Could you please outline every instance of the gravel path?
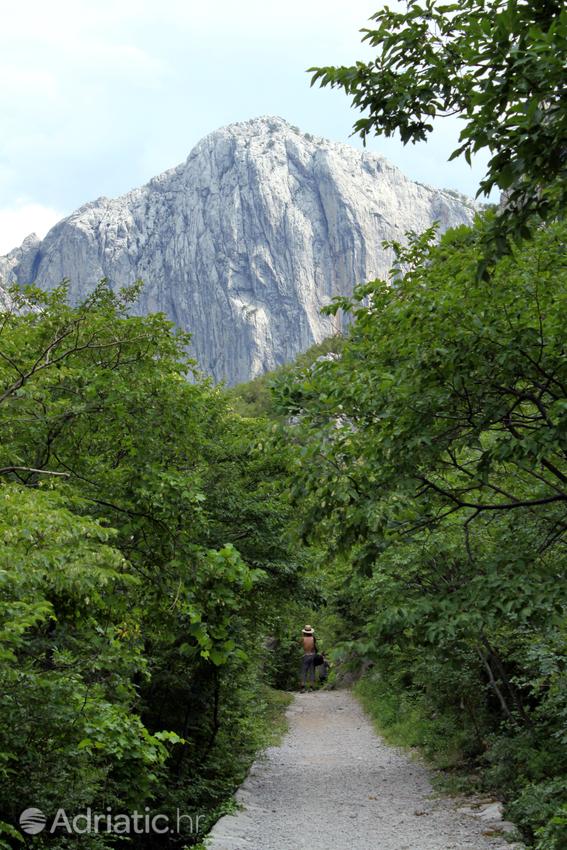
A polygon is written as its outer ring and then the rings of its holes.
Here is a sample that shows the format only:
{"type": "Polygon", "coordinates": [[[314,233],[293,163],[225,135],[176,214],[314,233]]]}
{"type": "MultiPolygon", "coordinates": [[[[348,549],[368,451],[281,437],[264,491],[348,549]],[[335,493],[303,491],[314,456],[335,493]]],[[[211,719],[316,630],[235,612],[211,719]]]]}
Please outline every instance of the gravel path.
{"type": "Polygon", "coordinates": [[[402,752],[387,745],[376,735],[370,722],[348,690],[299,694],[288,710],[289,730],[280,746],[272,748],[254,764],[248,778],[237,793],[237,799],[245,807],[235,815],[224,816],[216,825],[206,843],[208,850],[511,850],[503,838],[482,835],[487,828],[479,819],[458,811],[463,801],[430,798],[432,791],[426,769],[402,752]]]}

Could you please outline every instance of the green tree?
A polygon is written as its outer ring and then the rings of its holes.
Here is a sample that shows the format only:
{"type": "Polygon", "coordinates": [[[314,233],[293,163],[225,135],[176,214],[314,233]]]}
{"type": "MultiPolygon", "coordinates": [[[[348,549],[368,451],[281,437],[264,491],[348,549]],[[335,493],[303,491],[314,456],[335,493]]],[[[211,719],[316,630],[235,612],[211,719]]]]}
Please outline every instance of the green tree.
{"type": "Polygon", "coordinates": [[[363,139],[373,133],[390,136],[398,131],[403,143],[424,141],[433,130],[433,118],[457,114],[464,122],[459,145],[450,158],[462,155],[470,162],[473,154],[484,149],[492,155],[479,191],[488,194],[494,187],[506,192],[506,206],[497,219],[496,233],[502,250],[507,237],[520,238],[528,235],[530,221],[549,218],[564,208],[567,197],[567,112],[565,105],[564,73],[567,60],[567,12],[560,0],[528,2],[520,0],[467,0],[461,3],[410,0],[402,12],[385,7],[372,16],[373,26],[362,30],[365,41],[378,50],[376,58],[350,67],[313,67],[313,82],[342,88],[363,115],[353,126],[363,139]]]}
{"type": "MultiPolygon", "coordinates": [[[[289,532],[291,511],[285,492],[289,449],[267,450],[268,425],[260,420],[242,420],[231,412],[224,393],[200,375],[186,353],[187,338],[162,316],[129,317],[138,286],[115,296],[103,281],[85,302],[70,307],[65,284],[50,293],[27,289],[13,310],[4,312],[0,328],[0,471],[4,491],[30,508],[22,514],[22,548],[35,504],[45,528],[38,541],[38,560],[54,582],[56,563],[69,585],[62,594],[45,592],[47,609],[36,586],[38,610],[22,608],[21,642],[13,650],[16,667],[30,656],[29,685],[17,704],[22,716],[35,716],[34,687],[42,699],[37,740],[25,760],[19,757],[26,744],[24,733],[6,752],[6,771],[19,770],[22,786],[39,787],[43,761],[36,751],[51,729],[69,744],[66,753],[81,746],[73,785],[55,753],[48,785],[49,799],[69,808],[83,804],[100,811],[109,804],[159,807],[160,812],[213,813],[246,769],[258,740],[254,722],[262,710],[262,623],[267,622],[283,592],[291,599],[296,589],[296,574],[303,557],[289,532]],[[103,565],[122,564],[121,581],[112,584],[97,567],[97,557],[103,565]],[[76,680],[68,677],[69,654],[61,652],[71,642],[76,680]],[[41,687],[64,679],[67,689],[41,687]],[[97,767],[104,754],[108,781],[97,767]],[[73,787],[83,784],[84,795],[73,795],[73,787]],[[93,543],[77,544],[82,533],[93,543]],[[170,754],[159,737],[166,733],[170,754]],[[93,585],[101,588],[95,602],[93,585]],[[62,532],[67,517],[70,533],[62,532]]],[[[0,797],[0,817],[11,823],[20,798],[6,784],[0,797]]],[[[6,610],[19,609],[18,583],[6,584],[6,610]]],[[[19,559],[25,582],[33,582],[34,560],[19,559]]]]}
{"type": "Polygon", "coordinates": [[[408,248],[396,244],[397,262],[390,282],[377,281],[358,287],[353,300],[337,298],[331,312],[342,308],[354,314],[353,329],[339,359],[319,363],[302,374],[301,381],[283,381],[279,391],[282,404],[320,426],[312,446],[311,464],[302,466],[302,482],[307,477],[320,490],[315,513],[329,517],[339,536],[372,546],[373,534],[437,522],[446,514],[462,511],[471,521],[482,513],[530,509],[549,519],[550,544],[564,529],[567,503],[565,457],[565,389],[567,385],[563,347],[563,319],[566,303],[565,226],[555,225],[537,235],[532,244],[499,261],[491,282],[475,281],[474,270],[480,253],[479,234],[465,228],[449,233],[434,247],[431,232],[412,240],[408,248]],[[375,504],[377,495],[385,510],[380,514],[360,510],[361,504],[375,504]],[[386,503],[394,492],[412,497],[409,502],[386,503]],[[414,517],[413,500],[419,500],[420,514],[414,517]]]}
{"type": "Polygon", "coordinates": [[[58,494],[49,490],[26,489],[20,485],[4,484],[0,487],[1,510],[0,517],[0,696],[0,773],[3,789],[1,806],[6,834],[14,836],[8,824],[15,824],[21,810],[30,804],[52,813],[62,805],[70,811],[97,800],[100,805],[136,806],[151,795],[168,752],[159,737],[149,734],[136,710],[135,675],[147,675],[139,619],[129,604],[138,582],[121,553],[112,545],[115,534],[89,518],[78,516],[58,494]]]}
{"type": "Polygon", "coordinates": [[[343,635],[344,653],[375,662],[378,673],[374,681],[384,710],[392,711],[387,688],[402,690],[417,742],[433,755],[454,748],[448,763],[475,757],[490,765],[485,777],[500,793],[518,797],[515,816],[532,839],[537,828],[551,835],[564,798],[567,761],[564,733],[567,596],[564,582],[567,521],[567,380],[563,320],[567,300],[566,225],[554,223],[498,261],[488,282],[476,274],[484,230],[463,228],[446,234],[435,246],[432,231],[395,247],[397,261],[389,281],[373,281],[356,289],[353,299],[339,298],[329,310],[347,309],[354,318],[339,358],[317,363],[281,380],[275,391],[281,408],[294,415],[290,436],[297,446],[293,492],[304,519],[304,533],[335,557],[334,603],[349,625],[343,635]],[[424,717],[438,716],[437,726],[425,719],[423,735],[414,717],[418,705],[424,717]],[[346,556],[353,566],[346,574],[341,559],[346,556]]]}

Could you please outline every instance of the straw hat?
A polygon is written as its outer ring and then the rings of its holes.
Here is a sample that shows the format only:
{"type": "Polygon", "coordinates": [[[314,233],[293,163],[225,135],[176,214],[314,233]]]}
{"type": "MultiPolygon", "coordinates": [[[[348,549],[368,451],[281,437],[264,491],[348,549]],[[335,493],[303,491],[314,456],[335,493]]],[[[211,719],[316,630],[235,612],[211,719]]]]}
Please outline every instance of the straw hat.
{"type": "Polygon", "coordinates": [[[305,625],[305,626],[302,630],[302,634],[306,635],[310,635],[314,634],[314,629],[309,625],[305,625]]]}

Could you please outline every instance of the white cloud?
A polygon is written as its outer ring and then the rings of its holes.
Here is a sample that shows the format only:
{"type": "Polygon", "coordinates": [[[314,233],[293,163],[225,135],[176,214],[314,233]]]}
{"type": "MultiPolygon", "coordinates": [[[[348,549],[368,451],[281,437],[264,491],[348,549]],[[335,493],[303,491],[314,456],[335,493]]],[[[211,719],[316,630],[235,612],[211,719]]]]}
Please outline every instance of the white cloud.
{"type": "Polygon", "coordinates": [[[34,232],[42,239],[50,228],[64,216],[60,211],[32,202],[19,201],[12,207],[0,208],[0,255],[4,255],[15,247],[19,246],[25,237],[34,232]]]}

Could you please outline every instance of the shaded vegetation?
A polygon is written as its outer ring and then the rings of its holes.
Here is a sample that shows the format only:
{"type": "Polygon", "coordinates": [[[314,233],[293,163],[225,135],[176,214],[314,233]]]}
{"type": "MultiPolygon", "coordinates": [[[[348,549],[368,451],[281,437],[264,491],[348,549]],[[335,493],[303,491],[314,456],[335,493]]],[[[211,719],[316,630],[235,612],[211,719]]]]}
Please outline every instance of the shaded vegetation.
{"type": "Polygon", "coordinates": [[[279,409],[294,417],[293,439],[298,447],[291,489],[303,519],[303,536],[327,550],[330,604],[339,617],[334,630],[346,663],[367,671],[358,691],[381,726],[402,743],[420,746],[436,764],[475,776],[476,786],[499,794],[530,845],[542,850],[567,848],[567,586],[565,581],[567,516],[567,367],[565,325],[567,286],[565,203],[567,114],[563,80],[567,51],[567,18],[563,4],[468,0],[458,5],[410,0],[401,12],[385,7],[375,14],[363,37],[376,51],[375,59],[350,66],[314,68],[312,82],[342,89],[362,113],[354,127],[361,136],[399,133],[404,143],[427,139],[434,118],[457,113],[464,124],[453,158],[485,151],[491,157],[479,191],[504,190],[503,205],[478,217],[474,226],[447,233],[435,246],[432,231],[393,245],[397,259],[389,279],[358,287],[352,299],[338,299],[330,311],[345,310],[353,320],[339,359],[282,378],[276,390],[279,409]]]}
{"type": "MultiPolygon", "coordinates": [[[[293,538],[294,521],[287,496],[288,451],[284,443],[265,451],[269,423],[243,419],[230,412],[225,395],[198,374],[184,353],[187,340],[163,316],[127,317],[137,287],[116,297],[103,282],[85,303],[69,307],[65,284],[50,294],[28,290],[12,312],[3,313],[0,331],[0,501],[0,754],[2,842],[8,847],[22,842],[14,826],[23,807],[36,806],[52,817],[56,811],[144,811],[201,816],[202,830],[213,820],[265,739],[274,700],[266,700],[265,641],[275,617],[305,591],[302,576],[310,556],[293,538]]],[[[184,846],[198,837],[182,832],[172,836],[139,835],[132,839],[135,846],[184,846]]],[[[69,836],[44,832],[34,840],[35,846],[67,846],[69,836]]],[[[119,841],[117,836],[83,835],[81,846],[103,848],[119,841]]]]}
{"type": "Polygon", "coordinates": [[[303,519],[303,536],[328,552],[330,604],[343,618],[335,632],[345,658],[359,667],[372,665],[361,691],[389,728],[397,727],[443,766],[480,771],[478,785],[506,796],[510,813],[539,849],[564,847],[567,764],[567,587],[565,582],[567,514],[567,366],[564,319],[567,302],[566,225],[554,223],[496,264],[489,283],[475,275],[484,229],[480,226],[450,231],[436,246],[430,233],[411,238],[408,246],[395,245],[397,261],[389,282],[375,281],[357,289],[353,299],[338,299],[331,310],[348,310],[354,320],[339,357],[283,377],[275,388],[280,408],[294,416],[293,439],[297,446],[291,491],[303,519]]]}
{"type": "Polygon", "coordinates": [[[228,397],[235,412],[244,417],[264,417],[281,420],[281,416],[273,403],[271,389],[275,381],[281,377],[291,373],[299,366],[305,368],[315,363],[317,359],[341,352],[343,341],[341,334],[326,338],[322,343],[313,345],[304,353],[299,355],[293,363],[285,365],[255,378],[248,382],[242,383],[226,391],[228,397]]]}

